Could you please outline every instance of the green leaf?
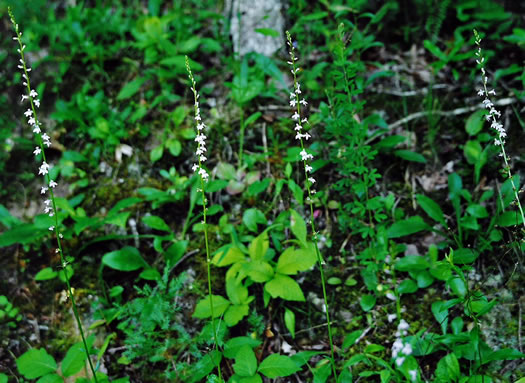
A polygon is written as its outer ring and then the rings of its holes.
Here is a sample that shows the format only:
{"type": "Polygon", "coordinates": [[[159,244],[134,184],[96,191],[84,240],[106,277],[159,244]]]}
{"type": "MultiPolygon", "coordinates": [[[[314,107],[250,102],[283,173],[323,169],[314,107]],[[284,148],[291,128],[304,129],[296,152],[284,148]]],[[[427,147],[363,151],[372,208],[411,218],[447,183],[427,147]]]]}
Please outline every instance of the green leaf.
{"type": "Polygon", "coordinates": [[[35,276],[35,280],[38,281],[40,281],[49,280],[54,278],[59,274],[50,267],[46,267],[38,272],[35,276]]]}
{"type": "Polygon", "coordinates": [[[248,288],[243,285],[242,281],[235,278],[230,278],[226,280],[226,289],[227,295],[230,300],[233,304],[241,304],[246,303],[248,296],[248,288]]]}
{"type": "Polygon", "coordinates": [[[218,350],[213,350],[200,359],[193,367],[190,382],[194,383],[199,382],[203,379],[215,369],[222,359],[222,355],[218,350]]]}
{"type": "Polygon", "coordinates": [[[454,250],[453,260],[454,264],[468,264],[473,262],[478,258],[479,254],[476,250],[468,248],[460,248],[456,250],[454,250]]]}
{"type": "Polygon", "coordinates": [[[187,248],[188,244],[188,240],[181,240],[183,241],[178,241],[174,243],[169,247],[166,250],[163,254],[165,260],[167,265],[171,267],[175,265],[183,256],[187,248]]]}
{"type": "Polygon", "coordinates": [[[245,261],[246,257],[242,251],[236,246],[232,245],[228,245],[221,248],[214,256],[212,260],[213,264],[219,267],[222,267],[230,265],[234,263],[245,261]]]}
{"type": "Polygon", "coordinates": [[[475,136],[476,135],[482,130],[485,119],[484,116],[488,113],[483,109],[479,109],[468,117],[465,127],[466,132],[471,136],[475,136]]]}
{"type": "Polygon", "coordinates": [[[64,379],[62,377],[55,373],[53,373],[44,376],[39,379],[38,379],[36,383],[63,383],[64,381],[64,379]]]}
{"type": "Polygon", "coordinates": [[[274,37],[278,37],[280,36],[279,32],[273,29],[269,28],[258,28],[254,30],[256,32],[262,34],[266,36],[274,37]]]}
{"type": "Polygon", "coordinates": [[[246,316],[248,315],[249,311],[249,304],[234,304],[229,306],[225,313],[224,318],[225,323],[230,327],[235,326],[239,322],[246,316]]]}
{"type": "Polygon", "coordinates": [[[417,284],[411,279],[406,279],[402,281],[398,287],[398,290],[399,294],[407,294],[417,292],[418,288],[417,284]]]}
{"type": "Polygon", "coordinates": [[[455,381],[461,376],[459,367],[459,363],[455,354],[451,353],[442,358],[438,363],[435,373],[437,379],[441,382],[448,382],[455,381]]]}
{"type": "Polygon", "coordinates": [[[268,235],[266,231],[265,231],[250,242],[249,249],[249,255],[252,260],[262,260],[264,257],[269,247],[269,242],[268,235]]]}
{"type": "Polygon", "coordinates": [[[393,224],[387,231],[388,238],[397,238],[409,235],[425,230],[429,229],[429,226],[424,222],[420,216],[414,216],[407,219],[398,221],[393,224]]]}
{"type": "Polygon", "coordinates": [[[444,215],[442,210],[439,205],[427,196],[421,194],[417,194],[416,199],[419,205],[428,215],[430,217],[437,222],[441,223],[442,226],[446,227],[446,223],[444,215]]]}
{"type": "Polygon", "coordinates": [[[246,345],[240,348],[235,357],[235,362],[233,366],[235,373],[241,376],[247,377],[252,376],[256,373],[257,369],[257,360],[255,354],[253,350],[250,346],[246,345]]]}
{"type": "Polygon", "coordinates": [[[525,354],[515,349],[507,348],[506,348],[494,351],[491,353],[486,357],[482,359],[482,363],[484,364],[497,360],[506,360],[521,359],[525,358],[525,354]]]}
{"type": "Polygon", "coordinates": [[[353,346],[362,334],[364,330],[356,330],[346,335],[343,341],[343,343],[341,347],[344,351],[345,350],[350,347],[353,346]]]}
{"type": "Polygon", "coordinates": [[[467,293],[467,288],[465,285],[464,281],[460,278],[456,276],[453,277],[452,277],[448,280],[448,284],[450,287],[453,293],[461,298],[465,297],[467,293]]]}
{"type": "MultiPolygon", "coordinates": [[[[210,300],[209,295],[200,300],[197,304],[194,312],[192,317],[203,319],[211,317],[211,311],[210,300]]],[[[220,317],[227,310],[231,303],[225,298],[219,295],[212,295],[212,301],[213,305],[214,317],[220,317]]]]}
{"type": "Polygon", "coordinates": [[[271,265],[267,262],[260,260],[254,260],[243,265],[244,269],[246,273],[253,281],[261,283],[269,281],[274,276],[274,271],[271,265]]]}
{"type": "Polygon", "coordinates": [[[430,265],[426,258],[422,256],[414,255],[408,255],[401,258],[397,261],[395,265],[395,269],[401,271],[418,271],[427,269],[430,265]]]}
{"type": "Polygon", "coordinates": [[[257,232],[258,230],[257,224],[262,224],[266,225],[267,221],[265,217],[263,212],[258,209],[254,208],[250,208],[245,211],[243,215],[243,223],[249,230],[253,232],[257,232]]]}
{"type": "Polygon", "coordinates": [[[305,298],[301,289],[298,283],[291,278],[285,275],[279,274],[275,274],[275,278],[265,284],[265,290],[274,298],[280,297],[285,300],[294,301],[300,301],[304,302],[305,298]]]}
{"type": "Polygon", "coordinates": [[[516,226],[522,224],[522,218],[518,210],[514,211],[506,211],[497,217],[497,225],[504,227],[516,226]]]}
{"type": "Polygon", "coordinates": [[[151,215],[149,215],[142,218],[142,222],[147,226],[153,229],[162,231],[171,232],[170,228],[163,219],[157,216],[151,215]]]}
{"type": "Polygon", "coordinates": [[[284,377],[289,376],[295,373],[301,369],[297,366],[293,360],[286,356],[277,354],[271,354],[262,361],[259,367],[258,371],[265,376],[271,379],[274,379],[278,377],[284,377]]]}
{"type": "Polygon", "coordinates": [[[231,339],[226,342],[224,349],[224,356],[230,359],[233,359],[238,352],[243,346],[248,345],[252,349],[257,347],[261,345],[262,341],[246,336],[242,336],[240,337],[236,337],[231,339]]]}
{"type": "Polygon", "coordinates": [[[306,238],[307,234],[306,224],[304,220],[299,213],[292,209],[290,211],[290,225],[292,232],[299,241],[300,241],[303,246],[307,246],[307,242],[306,238]]]}
{"type": "Polygon", "coordinates": [[[146,80],[146,78],[142,77],[137,77],[137,78],[126,84],[121,90],[117,96],[117,100],[121,101],[127,99],[131,97],[138,92],[146,80]]]}
{"type": "Polygon", "coordinates": [[[252,124],[257,121],[258,118],[262,116],[262,113],[260,112],[256,112],[251,115],[244,121],[244,125],[247,126],[251,125],[252,124]]]}
{"type": "Polygon", "coordinates": [[[467,161],[470,165],[473,165],[480,160],[480,159],[483,149],[479,141],[475,140],[468,140],[465,145],[463,151],[465,157],[467,161]]]}
{"type": "Polygon", "coordinates": [[[142,257],[139,252],[135,247],[127,246],[121,249],[111,252],[105,254],[102,259],[102,263],[107,266],[116,270],[123,271],[132,271],[149,266],[142,257]]]}
{"type": "Polygon", "coordinates": [[[8,383],[8,376],[2,373],[0,373],[0,383],[8,383]]]}
{"type": "Polygon", "coordinates": [[[84,366],[86,358],[86,354],[85,352],[83,343],[77,343],[70,347],[65,356],[62,362],[61,366],[62,374],[66,377],[72,376],[79,372],[84,366]]]}
{"type": "Polygon", "coordinates": [[[295,313],[291,310],[287,308],[285,308],[284,320],[286,328],[287,328],[291,335],[293,340],[295,337],[295,322],[296,324],[295,317],[295,313]]]}
{"type": "Polygon", "coordinates": [[[413,162],[421,163],[425,163],[427,162],[426,158],[422,155],[418,153],[412,151],[406,150],[397,150],[393,153],[397,156],[405,160],[413,162]]]}
{"type": "Polygon", "coordinates": [[[35,379],[45,375],[57,371],[57,364],[53,357],[47,353],[46,349],[30,349],[18,358],[16,360],[18,371],[27,379],[35,379]]]}
{"type": "Polygon", "coordinates": [[[446,304],[446,302],[440,301],[435,301],[437,302],[433,302],[431,306],[431,310],[435,318],[440,325],[442,330],[443,334],[446,334],[446,332],[448,321],[448,308],[446,304]]]}
{"type": "Polygon", "coordinates": [[[277,263],[276,272],[283,274],[293,275],[300,271],[306,271],[313,267],[317,261],[317,257],[315,251],[314,246],[311,242],[308,247],[303,249],[296,249],[292,247],[286,249],[279,258],[277,263]]]}
{"type": "Polygon", "coordinates": [[[359,302],[361,307],[365,312],[369,311],[375,306],[376,302],[376,297],[370,294],[366,294],[361,297],[360,302],[359,302]]]}
{"type": "Polygon", "coordinates": [[[160,145],[156,147],[150,152],[150,160],[153,164],[154,163],[162,158],[164,149],[162,145],[160,145]]]}

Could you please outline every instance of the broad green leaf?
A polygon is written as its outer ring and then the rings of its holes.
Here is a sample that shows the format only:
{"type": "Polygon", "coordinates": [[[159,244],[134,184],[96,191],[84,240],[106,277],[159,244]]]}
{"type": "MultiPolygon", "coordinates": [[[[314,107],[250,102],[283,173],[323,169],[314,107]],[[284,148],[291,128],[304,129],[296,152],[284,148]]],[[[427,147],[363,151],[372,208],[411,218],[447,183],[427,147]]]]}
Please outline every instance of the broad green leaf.
{"type": "Polygon", "coordinates": [[[287,356],[276,354],[271,354],[262,361],[259,367],[258,371],[262,374],[271,379],[274,379],[278,377],[284,377],[289,376],[295,373],[301,369],[297,366],[294,361],[287,356]]]}
{"type": "Polygon", "coordinates": [[[278,260],[276,270],[277,273],[292,275],[297,274],[298,271],[306,271],[315,265],[317,258],[315,252],[314,245],[310,243],[309,247],[302,249],[296,249],[292,247],[286,249],[281,255],[278,260]]]}
{"type": "Polygon", "coordinates": [[[483,149],[479,141],[475,140],[468,140],[465,144],[463,151],[465,157],[467,161],[470,165],[473,165],[480,161],[480,158],[483,151],[483,149]]]}
{"type": "Polygon", "coordinates": [[[476,218],[485,218],[489,217],[488,211],[487,210],[484,206],[477,204],[470,204],[467,208],[467,213],[476,218]]]}
{"type": "Polygon", "coordinates": [[[226,280],[226,289],[227,295],[230,300],[233,304],[241,304],[246,303],[248,296],[248,287],[244,286],[242,282],[236,278],[231,278],[226,280]]]}
{"type": "Polygon", "coordinates": [[[151,150],[150,155],[150,160],[153,164],[154,163],[162,158],[164,149],[165,148],[161,145],[158,146],[151,150]]]}
{"type": "Polygon", "coordinates": [[[163,255],[167,265],[174,266],[183,256],[187,248],[188,244],[188,240],[182,240],[174,243],[166,249],[163,255]]]}
{"type": "Polygon", "coordinates": [[[429,226],[424,222],[420,216],[413,216],[413,217],[395,222],[387,231],[388,238],[397,238],[409,235],[425,230],[429,229],[429,226]]]}
{"type": "Polygon", "coordinates": [[[462,298],[466,296],[467,291],[467,287],[465,285],[464,281],[460,278],[456,276],[453,276],[455,277],[451,277],[448,281],[448,284],[454,294],[462,298]]]}
{"type": "Polygon", "coordinates": [[[77,343],[70,347],[65,356],[62,362],[61,366],[62,374],[66,377],[72,376],[79,372],[83,368],[85,364],[86,359],[86,355],[83,343],[77,343]]]}
{"type": "Polygon", "coordinates": [[[36,383],[63,383],[64,381],[63,377],[55,373],[54,373],[43,376],[39,379],[38,379],[36,383]]]}
{"type": "Polygon", "coordinates": [[[170,228],[163,219],[157,216],[151,215],[149,215],[142,218],[142,222],[147,226],[153,229],[162,231],[171,232],[170,228]]]}
{"type": "Polygon", "coordinates": [[[356,330],[346,335],[343,341],[342,347],[343,351],[354,345],[359,338],[362,334],[364,330],[356,330]]]}
{"type": "MultiPolygon", "coordinates": [[[[200,300],[197,304],[194,312],[193,317],[201,319],[211,317],[211,311],[210,300],[209,295],[200,300]]],[[[212,295],[213,313],[215,318],[221,316],[227,310],[231,303],[225,298],[219,295],[212,295]]]]}
{"type": "Polygon", "coordinates": [[[494,351],[487,356],[482,359],[482,363],[484,364],[497,360],[506,360],[521,359],[525,358],[525,354],[515,349],[507,348],[506,348],[494,351]]]}
{"type": "Polygon", "coordinates": [[[132,271],[149,266],[142,257],[139,252],[135,247],[127,246],[122,249],[107,253],[102,257],[102,263],[107,266],[114,269],[121,271],[132,271]]]}
{"type": "Polygon", "coordinates": [[[46,267],[38,272],[35,276],[35,280],[38,281],[40,281],[49,280],[54,278],[59,274],[50,267],[46,267]]]}
{"type": "Polygon", "coordinates": [[[2,373],[0,373],[0,383],[8,383],[8,376],[2,373]]]}
{"type": "Polygon", "coordinates": [[[294,340],[295,337],[295,322],[296,324],[295,317],[295,313],[291,310],[287,308],[285,308],[284,320],[286,328],[287,328],[291,335],[294,340]]]}
{"type": "Polygon", "coordinates": [[[227,245],[215,254],[212,260],[213,264],[219,267],[222,267],[230,265],[234,263],[243,261],[247,258],[242,251],[236,246],[231,245],[227,245]]]}
{"type": "Polygon", "coordinates": [[[439,205],[427,196],[421,194],[417,194],[416,199],[420,207],[434,220],[439,223],[446,228],[446,223],[444,215],[442,210],[439,205]]]}
{"type": "Polygon", "coordinates": [[[514,211],[506,211],[497,217],[497,225],[504,227],[516,226],[522,224],[522,218],[518,210],[514,211]]]}
{"type": "Polygon", "coordinates": [[[412,151],[406,150],[397,150],[393,153],[397,156],[405,160],[413,162],[421,163],[425,163],[427,162],[426,158],[422,155],[418,153],[412,151]]]}
{"type": "Polygon", "coordinates": [[[275,278],[265,284],[265,290],[274,298],[280,297],[285,300],[294,301],[305,301],[305,298],[301,289],[298,283],[291,278],[285,275],[279,274],[275,274],[275,278]]]}
{"type": "Polygon", "coordinates": [[[224,320],[226,324],[230,327],[234,326],[244,318],[249,312],[249,304],[234,304],[229,306],[224,315],[224,320]]]}
{"type": "Polygon", "coordinates": [[[256,260],[243,264],[243,267],[247,275],[254,281],[259,283],[269,281],[274,276],[274,271],[271,265],[267,262],[260,260],[256,260]]]}
{"type": "Polygon", "coordinates": [[[250,208],[245,211],[243,215],[243,223],[250,231],[255,232],[259,231],[258,230],[257,224],[267,224],[267,221],[265,217],[263,212],[258,209],[254,208],[250,208]]]}
{"type": "Polygon", "coordinates": [[[222,355],[218,350],[213,350],[208,353],[193,366],[190,382],[194,383],[199,382],[203,379],[215,369],[222,360],[222,355]]]}
{"type": "Polygon", "coordinates": [[[117,96],[117,100],[121,101],[122,100],[127,99],[131,97],[138,92],[146,80],[146,78],[142,77],[137,77],[137,78],[126,84],[121,90],[117,96]]]}
{"type": "Polygon", "coordinates": [[[369,311],[375,306],[376,302],[376,298],[374,295],[368,294],[364,294],[361,298],[359,303],[360,303],[361,308],[365,311],[369,311]]]}
{"type": "Polygon", "coordinates": [[[475,136],[476,135],[480,132],[483,127],[484,122],[485,120],[484,116],[488,113],[483,109],[479,109],[468,117],[465,127],[466,132],[471,136],[475,136]]]}
{"type": "Polygon", "coordinates": [[[290,209],[290,225],[292,232],[295,236],[300,242],[303,246],[307,246],[307,231],[306,224],[304,220],[301,215],[294,210],[290,209]]]}
{"type": "Polygon", "coordinates": [[[455,354],[451,353],[442,358],[438,363],[435,373],[437,379],[441,382],[449,382],[456,381],[461,376],[460,372],[459,363],[455,354]]]}
{"type": "Polygon", "coordinates": [[[442,330],[443,334],[446,334],[447,330],[448,318],[448,308],[446,304],[446,302],[440,301],[435,301],[437,302],[433,302],[431,306],[431,310],[435,318],[440,325],[442,330]]]}
{"type": "Polygon", "coordinates": [[[257,347],[261,345],[262,341],[246,336],[242,336],[240,337],[236,337],[231,339],[226,342],[224,349],[224,356],[230,359],[233,359],[237,353],[243,346],[248,345],[252,349],[257,347]]]}
{"type": "Polygon", "coordinates": [[[16,360],[18,371],[27,379],[35,379],[45,375],[57,371],[57,364],[53,357],[47,353],[46,349],[30,349],[18,358],[16,360]]]}
{"type": "Polygon", "coordinates": [[[250,346],[246,345],[240,348],[235,357],[235,362],[233,366],[235,373],[241,376],[248,377],[252,376],[256,373],[257,369],[257,360],[255,354],[253,350],[250,346]]]}
{"type": "Polygon", "coordinates": [[[407,294],[417,292],[418,288],[417,284],[411,279],[406,279],[402,281],[398,287],[398,290],[399,294],[407,294]]]}
{"type": "Polygon", "coordinates": [[[459,248],[461,249],[454,250],[453,260],[454,264],[468,264],[473,262],[478,258],[479,254],[476,250],[469,248],[459,248]]]}
{"type": "Polygon", "coordinates": [[[398,259],[395,265],[395,269],[401,271],[418,271],[427,269],[430,265],[426,258],[422,256],[414,255],[408,255],[398,259]]]}
{"type": "Polygon", "coordinates": [[[264,257],[269,247],[269,242],[268,235],[266,231],[264,232],[252,240],[250,244],[248,249],[249,251],[249,255],[252,260],[262,260],[264,257]]]}

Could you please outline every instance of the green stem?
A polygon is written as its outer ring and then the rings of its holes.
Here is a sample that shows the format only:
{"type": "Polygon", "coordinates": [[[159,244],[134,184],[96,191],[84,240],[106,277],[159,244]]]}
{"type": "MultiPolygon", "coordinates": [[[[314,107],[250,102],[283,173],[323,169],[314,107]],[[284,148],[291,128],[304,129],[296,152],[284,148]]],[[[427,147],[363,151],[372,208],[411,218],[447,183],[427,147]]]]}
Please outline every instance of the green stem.
{"type": "MultiPolygon", "coordinates": [[[[95,369],[92,363],[86,339],[76,303],[67,272],[67,264],[63,254],[63,250],[61,242],[61,234],[59,230],[59,223],[55,198],[53,188],[49,187],[50,198],[55,222],[54,229],[57,241],[58,251],[63,269],[67,290],[68,298],[71,300],[73,312],[77,323],[82,340],[86,356],[95,382],[98,383],[95,369]]],[[[38,120],[34,101],[31,95],[31,87],[29,77],[29,72],[25,61],[24,50],[25,48],[21,41],[21,33],[19,32],[18,25],[10,8],[8,8],[8,12],[15,29],[19,46],[19,51],[21,58],[21,62],[25,76],[25,80],[28,98],[30,102],[32,113],[35,120],[35,126],[40,126],[38,120]]],[[[39,145],[41,152],[43,162],[47,163],[45,154],[45,150],[43,140],[41,134],[39,134],[39,145]]],[[[51,180],[49,173],[46,173],[45,177],[47,181],[47,185],[49,185],[51,180]]]]}
{"type": "Polygon", "coordinates": [[[244,121],[244,110],[242,106],[240,108],[241,112],[240,113],[240,141],[238,159],[238,165],[239,169],[242,166],[244,137],[245,126],[244,121]]]}

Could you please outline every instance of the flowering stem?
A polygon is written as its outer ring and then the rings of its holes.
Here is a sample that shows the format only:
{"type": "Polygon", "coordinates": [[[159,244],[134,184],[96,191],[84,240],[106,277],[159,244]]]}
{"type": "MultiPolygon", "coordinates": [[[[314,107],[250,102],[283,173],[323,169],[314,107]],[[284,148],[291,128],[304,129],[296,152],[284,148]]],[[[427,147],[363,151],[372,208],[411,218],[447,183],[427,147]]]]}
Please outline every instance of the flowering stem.
{"type": "Polygon", "coordinates": [[[245,130],[244,117],[244,110],[242,106],[240,108],[240,141],[238,159],[238,165],[239,169],[242,166],[244,137],[245,130]]]}
{"type": "Polygon", "coordinates": [[[294,92],[290,94],[290,105],[295,108],[294,114],[292,119],[297,121],[295,128],[296,134],[296,139],[300,141],[301,150],[300,154],[302,159],[307,191],[307,200],[310,206],[310,225],[318,263],[320,272],[325,311],[327,326],[330,348],[330,360],[335,380],[337,377],[337,372],[335,362],[335,357],[332,332],[330,319],[326,285],[323,266],[325,263],[320,252],[318,244],[318,236],[315,228],[314,219],[313,201],[312,196],[316,193],[311,187],[317,181],[308,174],[314,169],[308,164],[308,160],[313,159],[313,155],[306,152],[303,139],[307,140],[311,137],[309,133],[301,133],[303,128],[301,124],[308,124],[307,118],[300,119],[301,113],[301,105],[307,106],[306,99],[299,100],[299,94],[301,94],[300,85],[297,79],[297,72],[300,70],[296,66],[297,57],[295,55],[295,48],[292,42],[290,33],[286,31],[287,38],[290,49],[290,55],[291,61],[287,62],[292,66],[291,72],[294,80],[294,92]]]}
{"type": "Polygon", "coordinates": [[[494,89],[488,91],[487,86],[488,78],[485,69],[485,59],[482,54],[481,47],[481,38],[476,30],[474,30],[475,42],[478,47],[476,54],[478,58],[476,61],[481,67],[483,86],[484,87],[477,92],[480,97],[484,97],[483,104],[489,110],[489,114],[486,117],[487,121],[491,123],[491,127],[497,131],[497,138],[494,142],[501,150],[500,156],[502,156],[505,164],[504,170],[511,183],[516,204],[518,207],[522,220],[522,224],[525,230],[525,216],[519,197],[517,188],[514,182],[508,157],[504,147],[506,135],[506,132],[502,124],[496,119],[500,117],[501,113],[495,109],[489,95],[495,95],[496,93],[494,89]]]}
{"type": "MultiPolygon", "coordinates": [[[[201,166],[206,160],[204,154],[206,151],[205,141],[206,137],[202,132],[206,126],[201,121],[201,119],[198,99],[199,97],[196,87],[196,83],[191,70],[188,57],[186,55],[186,68],[192,85],[191,89],[194,96],[194,106],[195,120],[197,124],[197,135],[194,141],[198,142],[198,146],[196,152],[198,163],[193,165],[193,171],[198,173],[200,181],[200,190],[202,198],[203,212],[203,220],[205,240],[207,271],[207,276],[208,292],[210,303],[211,322],[213,331],[215,347],[218,351],[219,346],[212,295],[211,272],[211,263],[207,227],[207,201],[205,195],[205,186],[209,176],[205,169],[201,166]]],[[[217,366],[219,378],[219,382],[223,382],[221,370],[221,365],[220,360],[217,366]]],[[[212,361],[214,364],[214,359],[212,355],[212,361]]]]}
{"type": "Polygon", "coordinates": [[[25,112],[29,125],[33,127],[33,132],[37,135],[38,145],[33,153],[37,156],[41,154],[42,158],[42,163],[38,173],[43,175],[47,185],[41,188],[41,195],[49,191],[50,198],[45,201],[45,212],[54,218],[54,225],[49,227],[49,230],[55,233],[57,241],[57,247],[56,252],[59,254],[67,290],[67,296],[71,300],[73,312],[77,323],[83,344],[85,353],[95,382],[98,382],[94,366],[91,360],[87,343],[77,306],[67,272],[67,263],[64,257],[61,240],[63,236],[60,232],[56,201],[53,189],[58,185],[53,179],[52,181],[49,171],[50,166],[47,162],[44,144],[48,147],[51,145],[50,138],[46,133],[42,133],[40,128],[41,124],[37,118],[36,109],[40,104],[40,100],[36,98],[38,95],[36,91],[31,89],[31,85],[29,77],[29,73],[31,69],[27,67],[24,54],[25,47],[21,40],[22,34],[10,8],[7,9],[12,23],[14,27],[16,35],[13,39],[18,41],[19,47],[18,51],[21,57],[18,68],[22,70],[23,83],[28,93],[22,96],[22,102],[28,98],[31,108],[25,112]]]}

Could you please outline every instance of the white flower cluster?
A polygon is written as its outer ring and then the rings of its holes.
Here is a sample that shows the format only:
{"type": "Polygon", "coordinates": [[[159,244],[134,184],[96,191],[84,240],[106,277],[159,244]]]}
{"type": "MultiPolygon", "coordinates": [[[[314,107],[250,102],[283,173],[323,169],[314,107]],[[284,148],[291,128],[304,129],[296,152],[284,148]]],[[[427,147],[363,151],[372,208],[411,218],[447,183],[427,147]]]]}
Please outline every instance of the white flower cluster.
{"type": "Polygon", "coordinates": [[[401,319],[396,332],[396,338],[397,338],[392,347],[392,356],[396,364],[399,368],[404,362],[406,357],[412,354],[412,347],[410,343],[405,343],[401,337],[408,335],[409,324],[403,319],[401,319]]]}
{"type": "MultiPolygon", "coordinates": [[[[58,184],[50,178],[49,171],[51,167],[46,161],[44,150],[44,145],[49,148],[51,145],[50,136],[42,132],[41,125],[36,115],[36,108],[39,108],[40,104],[36,90],[32,89],[29,78],[29,73],[32,68],[28,68],[25,61],[24,52],[26,46],[22,44],[21,40],[22,32],[19,31],[19,26],[15,21],[13,15],[10,13],[11,20],[14,26],[16,34],[12,39],[19,43],[19,47],[18,51],[21,57],[19,63],[18,68],[22,71],[23,83],[27,90],[27,94],[21,95],[21,103],[29,101],[30,107],[24,112],[24,116],[27,118],[27,122],[32,129],[32,132],[36,135],[39,145],[35,147],[33,154],[37,156],[41,155],[42,161],[37,174],[44,176],[45,184],[40,190],[40,194],[46,194],[49,188],[55,188],[58,184]]],[[[54,204],[52,202],[53,196],[51,196],[52,199],[45,200],[45,205],[44,212],[50,216],[54,216],[55,212],[54,204]]],[[[55,227],[51,226],[49,230],[54,231],[55,227]]]]}
{"type": "MultiPolygon", "coordinates": [[[[301,149],[300,155],[304,165],[305,173],[310,186],[314,184],[317,181],[311,176],[309,176],[313,169],[306,161],[313,160],[313,155],[308,153],[304,147],[303,139],[307,141],[312,137],[308,132],[303,133],[303,126],[308,123],[308,119],[304,116],[301,120],[301,105],[306,107],[309,103],[304,98],[300,96],[302,92],[301,91],[300,84],[297,80],[297,74],[301,68],[296,67],[296,62],[298,59],[295,54],[295,48],[292,42],[290,33],[286,31],[287,35],[288,44],[290,48],[289,54],[290,54],[291,61],[287,63],[292,67],[291,72],[294,78],[294,91],[290,93],[290,99],[289,103],[292,108],[294,108],[294,113],[291,117],[295,122],[295,133],[296,131],[295,139],[300,141],[301,149]]],[[[310,194],[315,194],[315,190],[310,190],[310,194]]]]}
{"type": "Polygon", "coordinates": [[[194,95],[194,106],[195,120],[197,124],[197,135],[195,138],[195,140],[198,144],[195,154],[196,154],[198,160],[198,164],[194,163],[192,167],[192,172],[197,172],[202,179],[206,182],[209,178],[209,175],[202,165],[207,159],[205,155],[206,151],[206,136],[202,133],[206,126],[202,121],[200,114],[199,101],[198,103],[199,95],[196,89],[196,83],[194,78],[190,67],[188,58],[186,56],[186,68],[192,85],[191,89],[194,95]]]}
{"type": "MultiPolygon", "coordinates": [[[[487,90],[487,86],[488,78],[484,66],[485,59],[482,54],[480,43],[481,43],[481,39],[477,32],[475,32],[475,41],[478,46],[478,48],[475,54],[477,56],[476,63],[481,66],[483,88],[479,88],[477,95],[484,98],[482,102],[484,107],[490,112],[486,116],[486,120],[491,124],[491,128],[495,129],[497,133],[497,137],[494,141],[494,144],[501,147],[505,144],[506,132],[502,124],[497,121],[501,117],[501,113],[494,108],[494,104],[490,99],[490,95],[496,96],[495,89],[487,90]]],[[[503,150],[500,155],[500,157],[504,155],[503,150]]]]}

